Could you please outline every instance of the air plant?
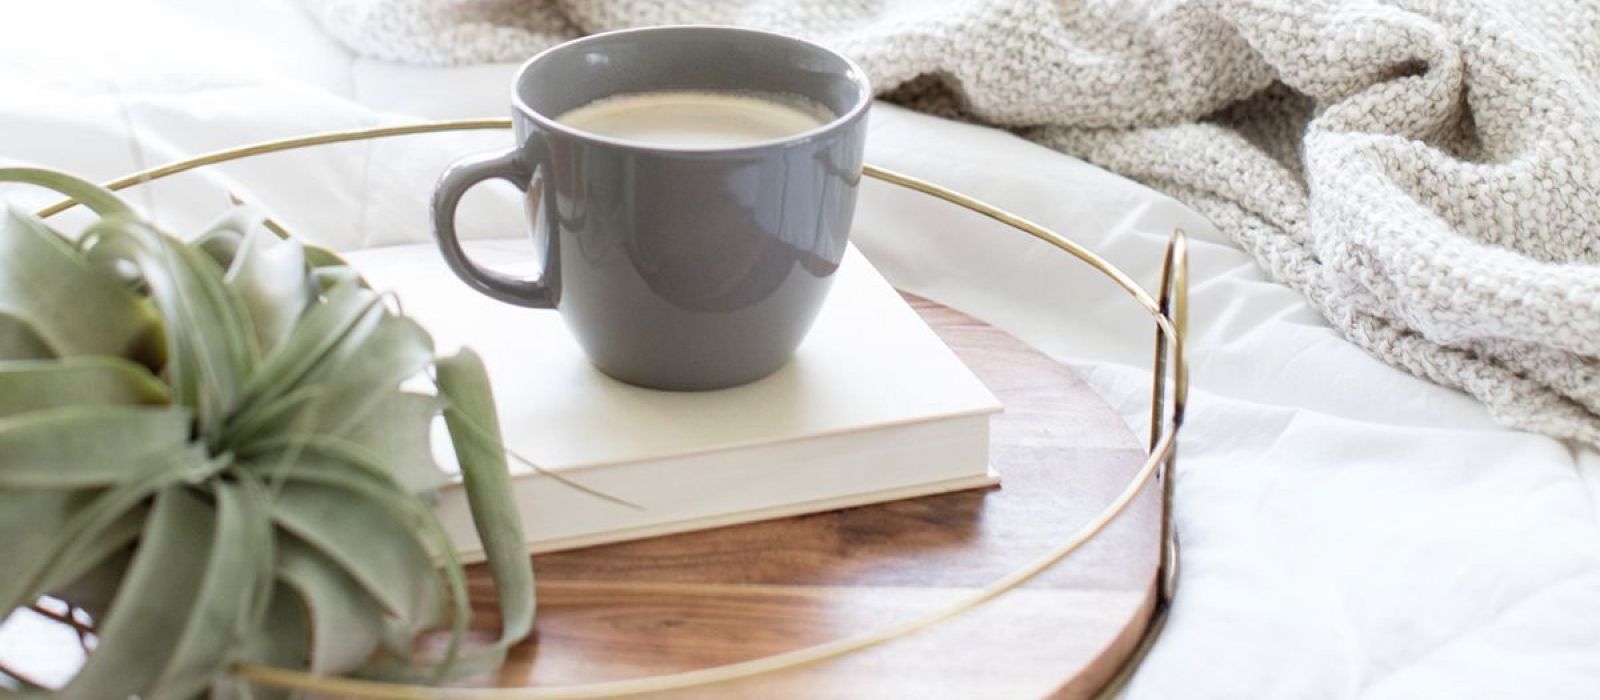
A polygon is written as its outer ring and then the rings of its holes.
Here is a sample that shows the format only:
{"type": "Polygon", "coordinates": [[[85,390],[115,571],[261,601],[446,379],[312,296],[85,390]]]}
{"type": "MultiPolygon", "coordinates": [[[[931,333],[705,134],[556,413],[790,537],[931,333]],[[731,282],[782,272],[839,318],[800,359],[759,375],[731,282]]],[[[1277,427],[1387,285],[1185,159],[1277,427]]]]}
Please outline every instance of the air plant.
{"type": "Polygon", "coordinates": [[[534,617],[533,586],[485,372],[471,351],[436,358],[430,336],[333,253],[283,237],[281,229],[248,207],[236,207],[190,243],[165,234],[109,191],[58,171],[0,168],[0,180],[44,186],[79,201],[99,217],[73,239],[33,215],[12,209],[0,225],[0,563],[0,616],[50,596],[88,613],[94,643],[82,668],[59,693],[69,698],[247,697],[260,694],[227,673],[237,663],[257,663],[335,674],[426,681],[494,665],[509,645],[529,635],[534,617]],[[430,425],[442,412],[498,593],[503,636],[495,645],[462,649],[469,612],[462,566],[429,505],[428,496],[446,480],[429,449],[430,425]],[[413,646],[421,633],[448,628],[446,651],[419,662],[413,646]]]}

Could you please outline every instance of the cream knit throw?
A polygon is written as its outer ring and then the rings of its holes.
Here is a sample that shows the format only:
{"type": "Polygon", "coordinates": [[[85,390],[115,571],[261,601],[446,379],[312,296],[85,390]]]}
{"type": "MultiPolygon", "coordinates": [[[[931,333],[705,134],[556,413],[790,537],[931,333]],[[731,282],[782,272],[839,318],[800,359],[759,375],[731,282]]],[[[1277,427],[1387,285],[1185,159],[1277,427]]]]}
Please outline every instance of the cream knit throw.
{"type": "Polygon", "coordinates": [[[359,53],[384,59],[437,64],[518,60],[577,33],[664,23],[714,23],[758,27],[811,38],[857,58],[883,92],[924,107],[944,105],[1152,185],[1190,203],[1253,254],[1270,275],[1298,290],[1346,337],[1395,366],[1477,396],[1503,423],[1600,445],[1600,3],[1595,0],[1224,0],[1099,2],[1092,0],[838,1],[757,0],[307,0],[326,29],[359,53]]]}

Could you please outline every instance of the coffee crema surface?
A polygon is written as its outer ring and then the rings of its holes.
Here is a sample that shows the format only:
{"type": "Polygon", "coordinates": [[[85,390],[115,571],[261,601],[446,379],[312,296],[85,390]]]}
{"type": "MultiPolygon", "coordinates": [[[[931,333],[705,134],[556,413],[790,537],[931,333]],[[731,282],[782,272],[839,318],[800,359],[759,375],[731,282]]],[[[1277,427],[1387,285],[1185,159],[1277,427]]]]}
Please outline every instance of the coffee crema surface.
{"type": "Polygon", "coordinates": [[[835,118],[827,108],[798,96],[741,92],[662,91],[618,95],[598,100],[560,115],[556,121],[566,126],[600,136],[657,147],[691,149],[731,148],[778,140],[818,128],[835,118]]]}

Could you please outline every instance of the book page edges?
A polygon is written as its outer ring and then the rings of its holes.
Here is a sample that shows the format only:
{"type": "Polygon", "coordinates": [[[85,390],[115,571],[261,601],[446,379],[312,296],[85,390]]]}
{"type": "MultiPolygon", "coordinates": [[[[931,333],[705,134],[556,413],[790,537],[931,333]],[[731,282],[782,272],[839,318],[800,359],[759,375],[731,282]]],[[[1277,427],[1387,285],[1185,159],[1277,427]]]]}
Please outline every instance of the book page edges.
{"type": "MultiPolygon", "coordinates": [[[[708,516],[666,523],[536,541],[528,545],[528,552],[534,555],[756,522],[974,489],[998,487],[1001,482],[999,474],[991,469],[979,475],[779,506],[766,507],[721,515],[708,516]]],[[[484,560],[482,548],[458,548],[458,555],[465,564],[475,564],[484,560]]]]}
{"type": "MultiPolygon", "coordinates": [[[[641,505],[641,510],[610,502],[542,474],[513,481],[514,499],[522,513],[525,539],[540,551],[654,535],[626,533],[667,533],[871,503],[989,485],[999,479],[988,466],[989,436],[987,415],[979,414],[885,429],[884,439],[846,435],[825,436],[744,450],[728,450],[714,455],[620,464],[586,473],[582,487],[641,505]]],[[[462,489],[446,488],[439,493],[438,513],[457,549],[469,552],[479,548],[462,489]]]]}
{"type": "MultiPolygon", "coordinates": [[[[631,464],[638,464],[667,459],[687,458],[735,451],[752,450],[823,438],[875,432],[895,428],[936,423],[947,420],[999,414],[1004,408],[996,401],[993,405],[970,410],[945,414],[932,418],[925,417],[851,426],[771,440],[755,440],[742,443],[727,444],[701,449],[664,454],[650,460],[621,459],[555,467],[538,466],[542,470],[567,475],[578,474],[588,470],[631,464]]],[[[512,459],[510,476],[514,480],[540,476],[539,472],[512,459]]],[[[444,488],[459,488],[460,473],[451,473],[451,480],[444,488]]]]}

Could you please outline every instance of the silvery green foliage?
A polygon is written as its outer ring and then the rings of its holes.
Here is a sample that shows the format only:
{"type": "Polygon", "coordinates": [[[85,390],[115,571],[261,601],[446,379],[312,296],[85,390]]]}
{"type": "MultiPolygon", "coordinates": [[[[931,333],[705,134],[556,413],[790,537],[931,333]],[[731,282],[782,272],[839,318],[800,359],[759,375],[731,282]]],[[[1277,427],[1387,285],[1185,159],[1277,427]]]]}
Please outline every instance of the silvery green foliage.
{"type": "Polygon", "coordinates": [[[30,214],[11,210],[0,223],[0,527],[1,611],[9,612],[49,594],[90,613],[98,642],[63,696],[171,698],[262,695],[230,678],[227,668],[243,661],[315,671],[425,681],[496,664],[505,647],[530,633],[534,612],[532,574],[510,492],[490,391],[481,363],[469,352],[436,359],[430,337],[333,254],[277,236],[260,214],[238,207],[189,245],[158,230],[110,192],[59,172],[0,168],[0,180],[42,185],[77,199],[100,217],[73,241],[30,214]],[[429,426],[443,412],[500,598],[503,639],[485,649],[460,650],[469,612],[463,570],[425,498],[444,480],[429,451],[429,426]],[[442,660],[416,668],[411,645],[420,632],[448,626],[450,643],[442,660]],[[437,392],[403,390],[403,381],[434,375],[437,392]]]}

